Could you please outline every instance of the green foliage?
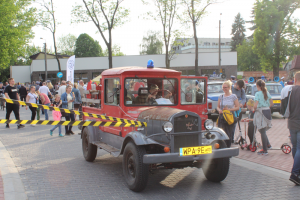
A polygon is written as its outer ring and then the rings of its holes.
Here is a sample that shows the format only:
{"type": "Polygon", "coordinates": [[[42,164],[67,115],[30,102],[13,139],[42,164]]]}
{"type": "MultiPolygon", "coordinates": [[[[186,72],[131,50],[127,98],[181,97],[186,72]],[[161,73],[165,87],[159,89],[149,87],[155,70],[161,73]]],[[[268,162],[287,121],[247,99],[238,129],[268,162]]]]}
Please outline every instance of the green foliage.
{"type": "Polygon", "coordinates": [[[68,35],[62,36],[58,38],[58,46],[57,44],[58,52],[61,52],[59,53],[64,54],[72,56],[74,53],[76,47],[76,43],[77,37],[75,35],[69,34],[68,35]]]}
{"type": "Polygon", "coordinates": [[[236,51],[237,46],[243,42],[245,38],[245,33],[244,33],[246,30],[244,24],[245,26],[245,22],[241,16],[240,13],[238,13],[233,24],[232,25],[232,30],[231,35],[233,35],[231,43],[231,51],[236,51]]]}
{"type": "MultiPolygon", "coordinates": [[[[15,64],[20,65],[31,65],[32,61],[29,57],[40,52],[44,52],[44,49],[41,49],[40,47],[33,45],[27,45],[23,47],[22,55],[20,55],[15,63],[15,64]]],[[[51,51],[47,52],[47,53],[51,53],[49,52],[51,51]]]]}
{"type": "Polygon", "coordinates": [[[0,68],[0,78],[1,82],[5,83],[7,81],[10,76],[10,67],[6,67],[4,68],[0,68]]]}
{"type": "MultiPolygon", "coordinates": [[[[126,55],[122,52],[121,51],[119,46],[118,45],[114,45],[112,48],[112,56],[124,56],[126,55]]],[[[104,53],[104,56],[108,56],[109,55],[108,50],[107,48],[104,53]]]]}
{"type": "Polygon", "coordinates": [[[102,53],[102,49],[98,41],[94,41],[94,39],[87,34],[85,33],[79,36],[76,41],[74,55],[77,57],[98,57],[103,56],[102,53]]]}
{"type": "Polygon", "coordinates": [[[0,3],[0,64],[0,69],[6,69],[10,63],[16,61],[18,57],[22,54],[22,48],[33,36],[32,28],[36,23],[35,15],[36,9],[30,6],[33,0],[1,0],[0,3]]]}
{"type": "Polygon", "coordinates": [[[274,1],[264,0],[257,0],[255,7],[255,19],[254,21],[257,27],[254,33],[254,53],[259,55],[262,68],[263,72],[269,69],[273,69],[274,76],[279,76],[279,67],[281,62],[286,62],[288,56],[292,57],[292,52],[295,51],[295,47],[299,46],[299,40],[294,39],[299,37],[299,33],[297,28],[294,26],[297,26],[297,21],[293,20],[292,16],[296,9],[298,9],[300,5],[300,0],[278,0],[274,1]],[[293,43],[294,40],[297,43],[293,43]]]}
{"type": "Polygon", "coordinates": [[[238,71],[261,71],[260,60],[258,56],[254,53],[252,48],[253,48],[254,43],[253,40],[244,40],[242,44],[237,46],[237,55],[238,71]]]}
{"type": "Polygon", "coordinates": [[[243,79],[243,76],[241,75],[237,75],[237,79],[239,80],[243,79]]]}
{"type": "Polygon", "coordinates": [[[159,32],[149,31],[148,32],[147,36],[144,36],[143,39],[143,43],[140,45],[141,49],[140,55],[145,55],[158,54],[162,54],[162,51],[163,43],[160,39],[159,32]]]}

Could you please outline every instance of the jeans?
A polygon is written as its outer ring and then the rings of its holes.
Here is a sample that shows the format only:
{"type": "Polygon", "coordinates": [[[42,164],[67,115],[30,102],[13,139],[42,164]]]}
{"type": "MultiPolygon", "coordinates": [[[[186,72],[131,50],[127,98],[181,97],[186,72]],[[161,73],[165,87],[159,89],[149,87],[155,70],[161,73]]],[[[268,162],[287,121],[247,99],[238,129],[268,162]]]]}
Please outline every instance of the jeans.
{"type": "MultiPolygon", "coordinates": [[[[70,121],[71,118],[71,121],[75,121],[75,117],[74,114],[69,114],[65,113],[65,117],[66,121],[70,121]]],[[[66,134],[71,131],[72,131],[72,126],[65,126],[65,132],[66,134]]]]}
{"type": "Polygon", "coordinates": [[[292,169],[292,173],[294,173],[298,175],[300,174],[300,130],[290,130],[291,139],[292,145],[292,153],[294,160],[293,168],[292,169]]]}
{"type": "MultiPolygon", "coordinates": [[[[44,109],[45,116],[45,120],[48,120],[49,119],[48,114],[48,110],[46,109],[44,109]]],[[[50,103],[44,105],[49,106],[50,106],[50,103]]]]}
{"type": "Polygon", "coordinates": [[[61,125],[57,124],[59,125],[56,125],[50,130],[53,131],[58,127],[59,129],[59,134],[61,134],[61,125]]]}
{"type": "Polygon", "coordinates": [[[268,146],[270,146],[270,145],[266,132],[266,128],[263,128],[258,131],[261,133],[261,138],[264,152],[267,152],[268,146]]]}
{"type": "Polygon", "coordinates": [[[38,108],[34,107],[29,106],[29,110],[30,109],[32,113],[31,118],[31,120],[35,120],[36,113],[37,109],[38,108]]]}

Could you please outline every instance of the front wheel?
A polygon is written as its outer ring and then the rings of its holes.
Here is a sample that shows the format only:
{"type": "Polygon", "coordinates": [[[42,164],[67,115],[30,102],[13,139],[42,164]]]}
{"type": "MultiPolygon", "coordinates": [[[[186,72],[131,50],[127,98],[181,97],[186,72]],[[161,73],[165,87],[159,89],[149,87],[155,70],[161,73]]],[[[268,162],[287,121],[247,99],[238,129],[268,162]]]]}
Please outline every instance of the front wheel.
{"type": "Polygon", "coordinates": [[[89,141],[88,129],[86,128],[84,128],[82,137],[82,147],[83,155],[86,160],[87,161],[89,162],[93,162],[95,159],[97,155],[97,146],[93,144],[92,145],[89,141]]]}
{"type": "MultiPolygon", "coordinates": [[[[224,180],[227,176],[229,169],[230,162],[229,157],[225,157],[227,158],[220,158],[209,160],[203,163],[203,167],[202,168],[205,176],[209,181],[216,182],[220,182],[224,180]]],[[[221,148],[225,148],[227,147],[225,142],[223,141],[219,141],[220,147],[221,148]]]]}
{"type": "Polygon", "coordinates": [[[128,186],[130,190],[137,192],[141,191],[146,187],[148,179],[149,169],[149,165],[143,164],[143,157],[146,153],[145,148],[142,146],[138,146],[133,143],[134,142],[130,142],[126,144],[123,155],[123,173],[128,186]]]}

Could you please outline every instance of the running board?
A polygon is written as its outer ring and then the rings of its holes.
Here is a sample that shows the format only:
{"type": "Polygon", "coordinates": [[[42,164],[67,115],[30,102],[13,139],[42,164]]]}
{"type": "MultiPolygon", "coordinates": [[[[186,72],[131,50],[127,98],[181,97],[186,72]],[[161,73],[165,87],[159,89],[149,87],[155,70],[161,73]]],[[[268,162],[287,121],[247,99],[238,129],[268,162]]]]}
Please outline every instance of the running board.
{"type": "Polygon", "coordinates": [[[102,149],[108,152],[115,157],[118,157],[120,154],[120,150],[105,143],[101,142],[97,141],[99,142],[93,142],[93,144],[102,149]]]}

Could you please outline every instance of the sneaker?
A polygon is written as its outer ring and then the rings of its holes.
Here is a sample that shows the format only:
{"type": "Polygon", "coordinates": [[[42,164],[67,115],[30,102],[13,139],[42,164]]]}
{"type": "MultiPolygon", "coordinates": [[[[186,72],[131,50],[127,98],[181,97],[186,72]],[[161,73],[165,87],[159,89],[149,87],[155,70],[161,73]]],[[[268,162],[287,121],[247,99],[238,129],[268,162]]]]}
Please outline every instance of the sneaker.
{"type": "Polygon", "coordinates": [[[32,127],[36,127],[36,124],[31,124],[32,127]]]}
{"type": "Polygon", "coordinates": [[[18,129],[26,127],[24,125],[20,124],[16,127],[18,127],[18,129]]]}
{"type": "Polygon", "coordinates": [[[69,133],[65,133],[65,136],[70,136],[72,134],[69,133]]]}
{"type": "Polygon", "coordinates": [[[300,175],[299,175],[292,173],[289,179],[291,181],[297,185],[300,185],[300,175]]]}
{"type": "Polygon", "coordinates": [[[272,148],[271,144],[270,146],[269,144],[267,147],[268,150],[271,150],[272,148]]]}
{"type": "Polygon", "coordinates": [[[60,134],[59,133],[59,137],[64,137],[64,135],[60,134]]]}
{"type": "Polygon", "coordinates": [[[50,136],[54,135],[53,134],[53,131],[50,130],[50,136]]]}
{"type": "Polygon", "coordinates": [[[72,131],[68,132],[72,135],[76,134],[72,131]]]}
{"type": "Polygon", "coordinates": [[[268,155],[268,152],[265,152],[263,149],[258,152],[256,153],[259,155],[268,155]]]}
{"type": "Polygon", "coordinates": [[[9,124],[6,124],[6,128],[10,128],[9,124]]]}

